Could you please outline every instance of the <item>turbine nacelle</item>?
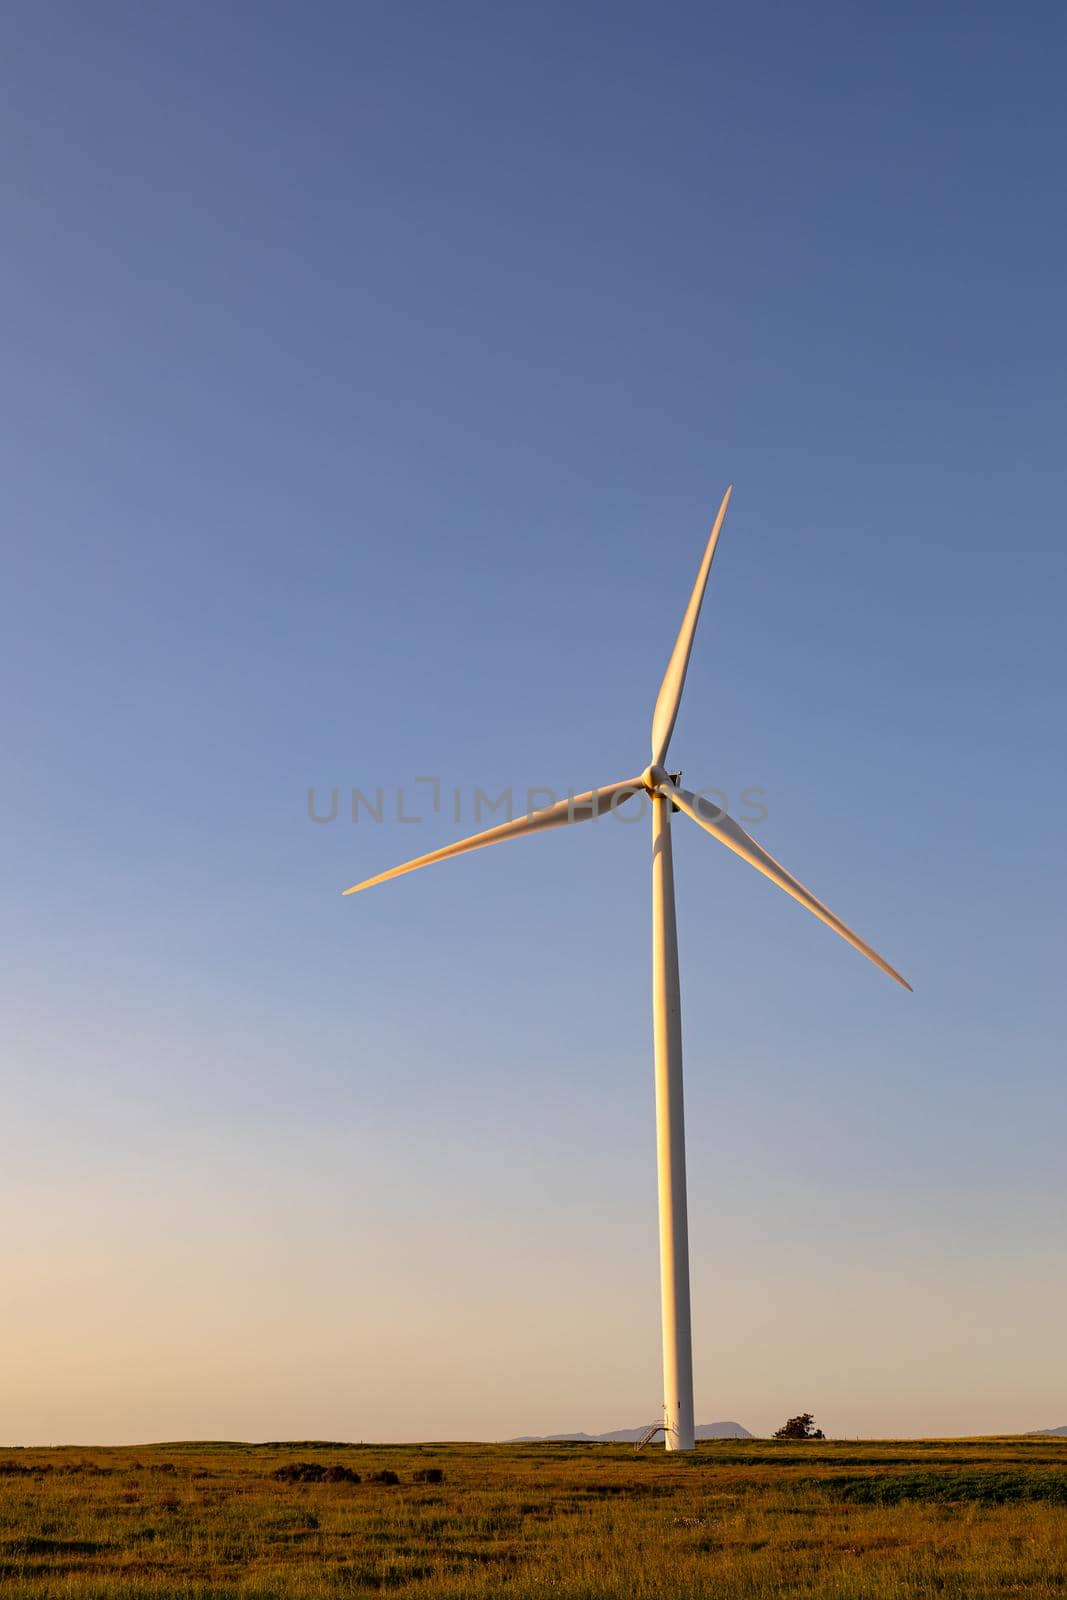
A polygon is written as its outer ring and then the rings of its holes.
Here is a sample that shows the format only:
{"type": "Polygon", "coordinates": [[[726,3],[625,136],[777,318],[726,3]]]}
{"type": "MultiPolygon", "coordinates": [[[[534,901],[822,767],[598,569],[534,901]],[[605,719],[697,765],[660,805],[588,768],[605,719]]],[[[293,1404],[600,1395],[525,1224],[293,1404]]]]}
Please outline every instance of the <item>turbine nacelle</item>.
{"type": "Polygon", "coordinates": [[[656,796],[663,786],[679,780],[681,776],[680,772],[669,775],[663,766],[658,764],[647,767],[641,777],[642,785],[650,795],[656,796]]]}

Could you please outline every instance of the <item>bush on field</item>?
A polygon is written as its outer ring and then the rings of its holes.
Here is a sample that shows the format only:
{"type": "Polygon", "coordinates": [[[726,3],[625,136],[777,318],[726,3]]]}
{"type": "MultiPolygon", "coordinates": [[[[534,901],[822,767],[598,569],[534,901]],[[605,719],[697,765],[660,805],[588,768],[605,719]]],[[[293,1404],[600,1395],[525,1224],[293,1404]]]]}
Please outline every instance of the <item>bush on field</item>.
{"type": "Polygon", "coordinates": [[[357,1484],[361,1482],[361,1476],[352,1469],[336,1464],[327,1466],[314,1462],[294,1462],[279,1467],[271,1475],[275,1480],[289,1482],[344,1482],[357,1484]]]}
{"type": "Polygon", "coordinates": [[[417,1470],[413,1475],[413,1480],[418,1483],[439,1484],[444,1481],[444,1474],[442,1469],[437,1467],[430,1467],[417,1470]]]}
{"type": "Polygon", "coordinates": [[[368,1482],[390,1485],[395,1485],[399,1484],[400,1480],[396,1472],[391,1469],[385,1469],[368,1475],[368,1482]]]}

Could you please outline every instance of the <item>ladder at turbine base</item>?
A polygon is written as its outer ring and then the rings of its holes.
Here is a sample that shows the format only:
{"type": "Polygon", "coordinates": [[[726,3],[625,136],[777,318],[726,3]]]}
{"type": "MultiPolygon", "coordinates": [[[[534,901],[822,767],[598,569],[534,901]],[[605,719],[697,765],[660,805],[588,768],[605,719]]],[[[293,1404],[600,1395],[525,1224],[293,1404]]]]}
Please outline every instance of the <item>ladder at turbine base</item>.
{"type": "Polygon", "coordinates": [[[656,1434],[660,1432],[666,1433],[666,1428],[664,1422],[657,1422],[649,1425],[636,1442],[634,1446],[635,1452],[641,1449],[655,1438],[656,1434]]]}

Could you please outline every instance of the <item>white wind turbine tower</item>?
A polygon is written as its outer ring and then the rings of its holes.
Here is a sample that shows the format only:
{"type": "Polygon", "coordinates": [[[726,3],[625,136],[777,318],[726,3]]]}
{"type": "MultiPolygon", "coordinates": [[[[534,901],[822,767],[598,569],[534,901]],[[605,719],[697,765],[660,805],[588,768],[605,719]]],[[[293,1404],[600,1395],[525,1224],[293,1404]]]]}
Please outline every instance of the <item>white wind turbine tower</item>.
{"type": "Polygon", "coordinates": [[[663,1427],[668,1451],[695,1448],[679,979],[670,817],[673,807],[682,812],[805,907],[902,986],[911,988],[904,978],[840,920],[721,809],[678,785],[663,767],[675,723],[705,589],[733,486],[729,487],[720,505],[654,708],[651,741],[651,763],[639,776],[576,796],[443,847],[362,882],[343,892],[352,894],[427,865],[483,847],[547,829],[601,817],[640,791],[650,794],[652,807],[652,889],[653,1013],[664,1388],[663,1427]]]}

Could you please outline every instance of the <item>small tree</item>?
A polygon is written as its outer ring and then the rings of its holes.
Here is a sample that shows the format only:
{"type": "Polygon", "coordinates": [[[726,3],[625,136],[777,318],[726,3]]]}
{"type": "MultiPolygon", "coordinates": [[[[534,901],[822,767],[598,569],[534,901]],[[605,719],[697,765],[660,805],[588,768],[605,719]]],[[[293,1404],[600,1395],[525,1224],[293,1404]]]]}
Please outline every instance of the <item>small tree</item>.
{"type": "Polygon", "coordinates": [[[776,1431],[773,1437],[780,1440],[821,1440],[825,1438],[823,1431],[814,1427],[814,1420],[812,1414],[804,1413],[789,1419],[780,1429],[776,1431]]]}

